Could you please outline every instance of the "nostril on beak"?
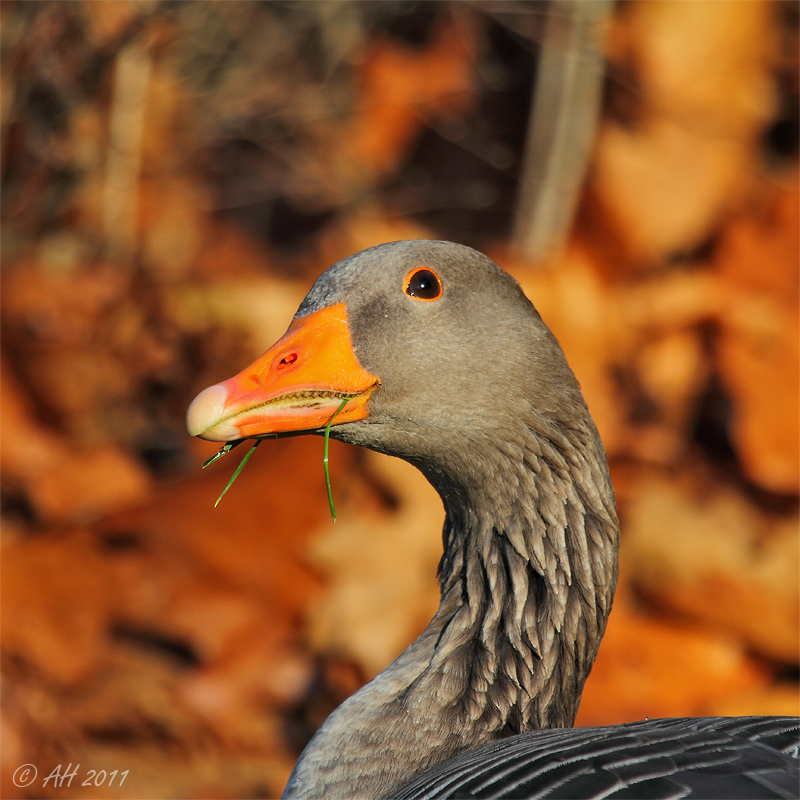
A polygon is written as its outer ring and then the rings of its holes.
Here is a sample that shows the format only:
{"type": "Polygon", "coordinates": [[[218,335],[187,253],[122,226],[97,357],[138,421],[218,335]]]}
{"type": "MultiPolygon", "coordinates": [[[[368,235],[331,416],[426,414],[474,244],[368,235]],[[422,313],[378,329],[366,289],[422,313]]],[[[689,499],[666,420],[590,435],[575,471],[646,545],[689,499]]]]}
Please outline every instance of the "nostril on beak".
{"type": "Polygon", "coordinates": [[[298,357],[297,353],[289,353],[281,358],[278,363],[277,369],[281,370],[291,365],[296,362],[298,357]]]}

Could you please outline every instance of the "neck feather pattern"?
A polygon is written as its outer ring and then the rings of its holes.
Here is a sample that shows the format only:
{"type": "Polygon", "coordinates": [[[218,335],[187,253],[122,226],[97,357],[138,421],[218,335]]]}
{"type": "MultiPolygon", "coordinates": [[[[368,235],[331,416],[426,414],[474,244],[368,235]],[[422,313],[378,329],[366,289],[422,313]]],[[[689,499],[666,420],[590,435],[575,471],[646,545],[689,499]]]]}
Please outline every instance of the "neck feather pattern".
{"type": "Polygon", "coordinates": [[[615,588],[618,530],[610,479],[596,461],[580,457],[599,445],[593,429],[577,442],[580,431],[570,431],[572,461],[564,457],[562,442],[537,435],[537,448],[523,451],[511,445],[495,445],[498,463],[481,484],[481,504],[458,505],[473,509],[465,519],[463,512],[448,510],[444,533],[445,549],[440,568],[442,600],[434,622],[442,625],[429,666],[442,677],[436,691],[441,706],[457,709],[469,725],[498,737],[538,728],[570,726],[574,721],[584,683],[600,645],[615,588]]]}
{"type": "Polygon", "coordinates": [[[537,728],[570,726],[575,718],[583,686],[602,638],[616,583],[617,524],[613,495],[602,447],[593,425],[577,429],[549,428],[474,448],[483,458],[472,466],[468,493],[438,484],[445,505],[444,552],[440,566],[441,604],[424,633],[390,666],[333,712],[305,750],[288,783],[285,797],[380,797],[457,753],[495,739],[537,728]]]}

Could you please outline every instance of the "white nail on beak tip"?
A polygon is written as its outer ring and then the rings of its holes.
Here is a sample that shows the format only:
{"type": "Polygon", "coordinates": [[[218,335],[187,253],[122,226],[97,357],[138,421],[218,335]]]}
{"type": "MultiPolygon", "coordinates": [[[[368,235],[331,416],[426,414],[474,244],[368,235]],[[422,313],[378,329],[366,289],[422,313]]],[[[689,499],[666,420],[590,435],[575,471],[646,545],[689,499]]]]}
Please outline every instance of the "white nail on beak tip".
{"type": "Polygon", "coordinates": [[[196,396],[187,410],[186,419],[187,432],[192,436],[201,436],[213,441],[227,441],[238,436],[238,432],[230,426],[217,423],[224,415],[224,406],[227,399],[227,390],[219,383],[204,390],[196,396]]]}

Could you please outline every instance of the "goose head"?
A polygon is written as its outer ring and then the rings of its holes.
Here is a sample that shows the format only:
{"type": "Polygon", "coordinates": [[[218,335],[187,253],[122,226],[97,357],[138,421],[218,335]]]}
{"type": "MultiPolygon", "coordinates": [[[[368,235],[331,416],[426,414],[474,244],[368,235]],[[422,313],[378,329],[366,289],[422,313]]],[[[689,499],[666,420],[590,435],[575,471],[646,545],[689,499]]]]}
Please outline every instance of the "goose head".
{"type": "Polygon", "coordinates": [[[322,432],[344,399],[350,398],[332,422],[331,437],[403,458],[417,465],[442,494],[471,490],[480,480],[485,461],[483,450],[492,444],[518,440],[524,426],[560,438],[566,430],[594,429],[577,383],[558,344],[515,280],[488,258],[467,247],[439,241],[401,241],[373,247],[332,266],[319,277],[300,306],[285,336],[251,365],[232,378],[202,391],[186,413],[189,434],[213,441],[231,441],[248,437],[322,432]]]}

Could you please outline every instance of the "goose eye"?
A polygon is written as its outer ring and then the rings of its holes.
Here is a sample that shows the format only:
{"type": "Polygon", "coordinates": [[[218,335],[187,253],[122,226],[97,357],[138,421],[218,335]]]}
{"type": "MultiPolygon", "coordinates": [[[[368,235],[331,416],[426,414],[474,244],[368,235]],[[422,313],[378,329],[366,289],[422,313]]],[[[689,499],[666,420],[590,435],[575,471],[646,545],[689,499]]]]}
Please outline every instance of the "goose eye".
{"type": "Polygon", "coordinates": [[[442,294],[442,284],[438,275],[433,271],[427,268],[421,267],[411,271],[407,277],[405,285],[405,291],[407,295],[418,299],[430,301],[438,299],[442,294]]]}

